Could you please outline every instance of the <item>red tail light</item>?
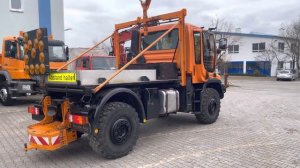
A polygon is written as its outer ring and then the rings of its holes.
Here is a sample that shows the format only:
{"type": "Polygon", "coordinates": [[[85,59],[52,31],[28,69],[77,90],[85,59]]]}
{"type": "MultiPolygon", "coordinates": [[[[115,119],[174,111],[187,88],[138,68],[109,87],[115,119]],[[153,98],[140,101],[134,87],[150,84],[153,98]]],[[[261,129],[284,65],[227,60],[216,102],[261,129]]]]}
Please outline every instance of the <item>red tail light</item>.
{"type": "Polygon", "coordinates": [[[28,109],[28,113],[31,113],[33,115],[39,115],[40,113],[40,109],[37,107],[33,106],[29,106],[28,109]]]}
{"type": "Polygon", "coordinates": [[[88,118],[86,116],[74,115],[69,114],[69,121],[72,123],[80,125],[84,125],[88,124],[88,118]]]}

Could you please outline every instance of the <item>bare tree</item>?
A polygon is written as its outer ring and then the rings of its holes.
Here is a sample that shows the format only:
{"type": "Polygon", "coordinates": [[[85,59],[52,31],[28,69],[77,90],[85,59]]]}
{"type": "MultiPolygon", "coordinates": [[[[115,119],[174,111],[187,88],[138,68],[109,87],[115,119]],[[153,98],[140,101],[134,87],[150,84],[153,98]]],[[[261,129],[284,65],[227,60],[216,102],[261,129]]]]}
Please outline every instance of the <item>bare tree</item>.
{"type": "MultiPolygon", "coordinates": [[[[101,53],[109,55],[112,50],[112,48],[111,44],[108,43],[110,42],[105,42],[99,45],[93,50],[92,51],[91,53],[94,54],[101,53]]],[[[97,44],[98,42],[97,40],[93,40],[93,44],[97,44]]]]}
{"type": "Polygon", "coordinates": [[[287,45],[286,47],[289,52],[286,54],[292,61],[293,70],[294,69],[296,69],[297,75],[298,76],[299,76],[300,64],[300,17],[295,21],[289,24],[283,25],[282,24],[281,30],[281,34],[280,34],[283,38],[285,42],[287,45]]]}
{"type": "MultiPolygon", "coordinates": [[[[235,30],[234,24],[230,21],[229,21],[224,18],[220,18],[216,17],[211,20],[210,27],[217,28],[215,29],[216,33],[216,40],[218,43],[218,40],[222,38],[226,38],[228,42],[228,46],[231,46],[238,43],[240,40],[241,39],[237,36],[233,36],[232,34],[235,30]]],[[[228,71],[228,64],[230,61],[230,54],[228,54],[227,49],[226,50],[221,52],[219,56],[218,64],[218,68],[219,68],[223,69],[224,73],[227,73],[228,71]]]]}
{"type": "Polygon", "coordinates": [[[257,56],[254,58],[258,61],[266,61],[270,62],[270,64],[276,59],[279,63],[279,61],[283,61],[282,58],[279,57],[280,52],[279,54],[278,47],[276,45],[277,40],[272,39],[271,43],[267,44],[269,46],[266,46],[265,50],[261,52],[259,52],[257,56]]]}

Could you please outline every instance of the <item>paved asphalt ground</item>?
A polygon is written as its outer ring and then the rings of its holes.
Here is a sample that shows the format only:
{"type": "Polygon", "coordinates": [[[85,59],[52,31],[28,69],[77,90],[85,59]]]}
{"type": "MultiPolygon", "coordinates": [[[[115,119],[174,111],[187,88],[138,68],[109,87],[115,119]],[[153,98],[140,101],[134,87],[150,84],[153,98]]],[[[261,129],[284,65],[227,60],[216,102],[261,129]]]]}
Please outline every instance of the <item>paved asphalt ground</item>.
{"type": "Polygon", "coordinates": [[[300,81],[282,81],[278,82],[270,78],[231,78],[229,82],[233,85],[229,88],[222,102],[221,112],[218,121],[211,125],[205,125],[197,124],[194,116],[189,114],[179,114],[153,120],[142,126],[140,133],[140,137],[136,146],[130,154],[122,158],[114,160],[105,160],[92,151],[88,144],[87,136],[62,149],[52,152],[32,150],[26,153],[23,150],[23,144],[27,141],[26,126],[32,123],[31,116],[26,113],[26,107],[39,98],[29,98],[17,101],[18,106],[10,107],[4,107],[0,105],[0,167],[78,167],[200,167],[300,167],[300,81]]]}

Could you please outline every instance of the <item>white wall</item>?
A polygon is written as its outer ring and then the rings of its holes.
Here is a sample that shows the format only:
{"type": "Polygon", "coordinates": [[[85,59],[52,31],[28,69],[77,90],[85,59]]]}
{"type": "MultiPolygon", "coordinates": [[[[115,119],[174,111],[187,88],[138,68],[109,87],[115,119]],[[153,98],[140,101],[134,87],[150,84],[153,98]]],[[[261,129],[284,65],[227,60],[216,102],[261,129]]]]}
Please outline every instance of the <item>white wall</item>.
{"type": "Polygon", "coordinates": [[[20,30],[24,31],[28,31],[36,28],[39,27],[38,5],[38,0],[24,0],[24,5],[23,12],[16,12],[10,11],[10,0],[1,0],[0,5],[0,24],[1,22],[0,29],[0,38],[1,42],[0,49],[2,48],[2,40],[4,36],[11,35],[17,36],[18,35],[20,30]]]}
{"type": "MultiPolygon", "coordinates": [[[[3,37],[9,35],[14,36],[18,36],[20,31],[28,31],[39,28],[39,17],[38,0],[23,0],[23,12],[18,12],[10,11],[10,0],[0,0],[0,41],[1,39],[0,46],[0,53],[2,50],[2,41],[3,37]]],[[[60,40],[64,40],[64,17],[63,0],[51,0],[51,22],[52,26],[51,27],[54,38],[60,40]]]]}

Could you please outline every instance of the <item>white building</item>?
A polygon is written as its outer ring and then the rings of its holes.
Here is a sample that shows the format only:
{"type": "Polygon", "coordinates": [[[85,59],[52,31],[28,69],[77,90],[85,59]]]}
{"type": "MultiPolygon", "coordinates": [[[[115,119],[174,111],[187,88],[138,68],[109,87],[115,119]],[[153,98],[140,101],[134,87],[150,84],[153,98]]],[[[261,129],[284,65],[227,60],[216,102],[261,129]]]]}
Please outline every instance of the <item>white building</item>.
{"type": "Polygon", "coordinates": [[[234,33],[222,32],[217,32],[228,39],[228,49],[224,59],[228,64],[228,74],[247,74],[251,75],[256,74],[268,76],[276,76],[277,70],[280,69],[290,69],[293,67],[292,60],[289,56],[290,50],[286,42],[285,44],[285,39],[279,36],[262,34],[254,33],[240,33],[239,31],[234,33]]]}
{"type": "MultiPolygon", "coordinates": [[[[2,40],[4,36],[10,35],[13,36],[18,36],[20,31],[27,31],[39,28],[47,28],[48,32],[48,35],[52,34],[56,40],[64,40],[64,17],[63,4],[63,0],[0,0],[0,20],[1,24],[0,29],[0,39],[2,40]]],[[[0,49],[3,47],[0,45],[0,49]]]]}

